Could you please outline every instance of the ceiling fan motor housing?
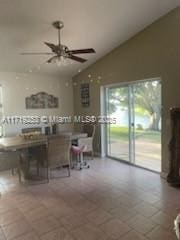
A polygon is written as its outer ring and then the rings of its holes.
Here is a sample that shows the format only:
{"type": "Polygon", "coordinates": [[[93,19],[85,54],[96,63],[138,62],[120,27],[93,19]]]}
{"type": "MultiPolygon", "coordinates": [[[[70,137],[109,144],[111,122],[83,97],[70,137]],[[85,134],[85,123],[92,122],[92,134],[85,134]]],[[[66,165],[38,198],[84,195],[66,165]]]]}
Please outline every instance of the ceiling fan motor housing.
{"type": "Polygon", "coordinates": [[[63,45],[61,45],[56,47],[60,48],[59,49],[57,53],[57,55],[67,57],[71,56],[70,55],[70,53],[68,53],[69,50],[67,46],[63,45]]]}
{"type": "Polygon", "coordinates": [[[64,27],[64,23],[61,21],[55,21],[51,24],[57,29],[62,29],[64,27]]]}

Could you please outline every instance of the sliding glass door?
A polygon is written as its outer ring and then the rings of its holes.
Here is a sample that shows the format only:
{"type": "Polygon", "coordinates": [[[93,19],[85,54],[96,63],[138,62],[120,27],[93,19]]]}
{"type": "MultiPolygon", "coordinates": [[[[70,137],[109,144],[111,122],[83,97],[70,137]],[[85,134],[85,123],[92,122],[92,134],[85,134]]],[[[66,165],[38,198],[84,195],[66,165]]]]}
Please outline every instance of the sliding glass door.
{"type": "Polygon", "coordinates": [[[125,161],[126,161],[139,166],[160,172],[161,168],[161,82],[158,80],[149,81],[139,82],[131,84],[118,86],[107,87],[105,96],[106,104],[106,115],[116,119],[116,124],[110,124],[106,126],[106,134],[107,156],[125,161]]]}
{"type": "Polygon", "coordinates": [[[107,142],[108,150],[108,155],[125,161],[129,161],[130,159],[130,147],[129,130],[130,132],[129,123],[130,119],[128,118],[130,117],[129,112],[130,111],[129,104],[129,90],[128,86],[124,86],[122,87],[109,88],[105,91],[107,91],[107,111],[108,117],[115,118],[116,120],[116,124],[111,124],[107,125],[107,134],[108,144],[107,142]]]}

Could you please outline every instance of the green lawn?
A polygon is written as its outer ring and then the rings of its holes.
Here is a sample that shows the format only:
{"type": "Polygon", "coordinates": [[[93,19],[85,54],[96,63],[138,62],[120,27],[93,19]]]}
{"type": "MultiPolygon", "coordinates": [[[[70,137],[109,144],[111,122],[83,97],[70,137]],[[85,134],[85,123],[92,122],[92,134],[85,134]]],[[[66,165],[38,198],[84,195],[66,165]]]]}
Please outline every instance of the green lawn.
{"type": "MultiPolygon", "coordinates": [[[[161,133],[157,131],[145,130],[135,130],[135,139],[142,139],[140,140],[155,142],[160,143],[161,141],[161,133]]],[[[115,126],[111,125],[110,128],[110,136],[112,140],[114,139],[118,140],[117,139],[121,140],[128,141],[129,137],[128,133],[128,129],[127,127],[123,127],[115,126]]]]}

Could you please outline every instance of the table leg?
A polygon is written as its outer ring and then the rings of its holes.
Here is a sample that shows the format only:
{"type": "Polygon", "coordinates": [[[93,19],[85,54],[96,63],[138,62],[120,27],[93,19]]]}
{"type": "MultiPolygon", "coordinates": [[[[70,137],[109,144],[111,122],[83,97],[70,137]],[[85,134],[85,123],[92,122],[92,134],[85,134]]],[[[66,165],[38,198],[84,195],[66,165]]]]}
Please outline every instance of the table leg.
{"type": "Polygon", "coordinates": [[[19,183],[21,183],[21,159],[22,161],[21,157],[21,153],[19,150],[18,155],[18,171],[19,183]]]}
{"type": "Polygon", "coordinates": [[[46,165],[47,169],[47,180],[49,184],[49,170],[50,172],[49,168],[48,155],[48,144],[46,144],[45,147],[46,150],[45,151],[46,155],[45,153],[46,163],[47,167],[46,165]]]}

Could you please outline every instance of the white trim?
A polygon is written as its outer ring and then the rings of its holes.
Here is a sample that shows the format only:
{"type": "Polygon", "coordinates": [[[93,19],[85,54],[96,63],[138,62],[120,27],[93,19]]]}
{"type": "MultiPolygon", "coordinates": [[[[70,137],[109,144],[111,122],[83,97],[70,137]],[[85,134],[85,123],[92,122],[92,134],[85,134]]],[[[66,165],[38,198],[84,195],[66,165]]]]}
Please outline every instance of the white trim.
{"type": "Polygon", "coordinates": [[[150,81],[162,81],[162,78],[160,77],[155,77],[153,78],[149,78],[141,80],[129,81],[116,83],[105,85],[104,85],[101,87],[108,88],[122,86],[126,86],[132,84],[140,83],[150,81]]]}
{"type": "MultiPolygon", "coordinates": [[[[101,124],[101,128],[100,126],[101,130],[100,129],[101,133],[101,155],[99,156],[103,157],[106,157],[106,138],[105,134],[106,136],[105,130],[106,132],[105,124],[101,124]]],[[[104,102],[105,96],[104,96],[105,94],[105,88],[102,86],[101,85],[100,92],[100,115],[103,116],[105,115],[105,100],[104,102]]]]}

